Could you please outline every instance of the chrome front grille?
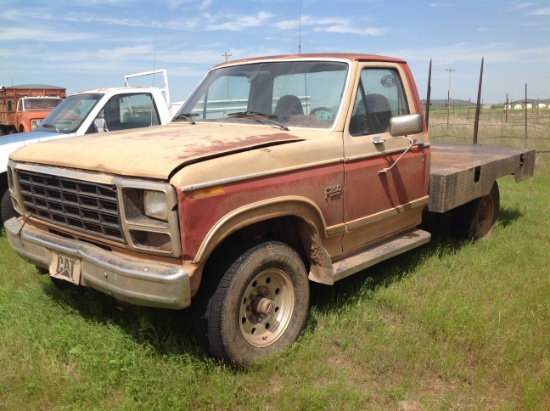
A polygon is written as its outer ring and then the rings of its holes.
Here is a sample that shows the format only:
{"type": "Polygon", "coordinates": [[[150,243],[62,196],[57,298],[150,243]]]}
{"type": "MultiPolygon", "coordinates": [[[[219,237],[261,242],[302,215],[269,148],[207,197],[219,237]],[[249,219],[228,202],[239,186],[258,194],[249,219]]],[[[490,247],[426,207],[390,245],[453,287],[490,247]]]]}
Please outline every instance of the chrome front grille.
{"type": "Polygon", "coordinates": [[[50,175],[32,171],[22,170],[17,170],[16,174],[23,205],[28,213],[44,221],[85,233],[124,243],[124,236],[121,228],[117,197],[117,190],[115,185],[103,184],[50,175]]]}

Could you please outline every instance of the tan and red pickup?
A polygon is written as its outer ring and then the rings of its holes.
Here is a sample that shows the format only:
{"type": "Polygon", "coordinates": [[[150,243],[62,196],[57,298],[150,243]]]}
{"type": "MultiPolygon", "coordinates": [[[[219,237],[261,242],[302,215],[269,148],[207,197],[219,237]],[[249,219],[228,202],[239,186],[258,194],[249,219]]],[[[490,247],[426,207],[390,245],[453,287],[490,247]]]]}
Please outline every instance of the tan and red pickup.
{"type": "Polygon", "coordinates": [[[14,250],[53,278],[55,283],[91,287],[126,303],[175,309],[193,306],[201,342],[213,356],[246,365],[291,345],[302,331],[308,315],[310,281],[331,284],[365,268],[428,242],[431,234],[419,228],[425,211],[443,213],[456,210],[457,224],[466,235],[480,238],[491,232],[499,213],[498,177],[513,174],[518,181],[533,175],[535,152],[531,150],[467,145],[431,145],[424,121],[420,99],[409,67],[402,59],[360,54],[314,54],[267,57],[228,62],[210,69],[169,125],[29,145],[12,154],[8,170],[11,198],[19,216],[5,222],[6,235],[14,250]]]}

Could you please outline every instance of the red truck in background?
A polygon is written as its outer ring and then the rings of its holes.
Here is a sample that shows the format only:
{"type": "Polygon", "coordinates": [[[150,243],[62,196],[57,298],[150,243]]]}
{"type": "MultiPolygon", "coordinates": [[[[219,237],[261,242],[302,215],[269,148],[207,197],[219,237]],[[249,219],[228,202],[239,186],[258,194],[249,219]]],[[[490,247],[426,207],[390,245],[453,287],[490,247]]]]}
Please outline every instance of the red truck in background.
{"type": "Polygon", "coordinates": [[[0,89],[0,135],[11,134],[19,132],[27,132],[31,131],[37,127],[41,120],[45,118],[66,96],[66,89],[61,87],[36,84],[29,84],[9,87],[2,86],[0,89]]]}

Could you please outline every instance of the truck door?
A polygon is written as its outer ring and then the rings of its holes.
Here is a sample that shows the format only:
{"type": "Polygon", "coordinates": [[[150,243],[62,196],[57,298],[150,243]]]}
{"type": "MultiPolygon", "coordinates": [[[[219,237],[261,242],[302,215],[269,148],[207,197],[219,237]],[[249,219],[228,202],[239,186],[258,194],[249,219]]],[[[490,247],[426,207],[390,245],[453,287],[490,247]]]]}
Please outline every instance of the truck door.
{"type": "Polygon", "coordinates": [[[411,145],[411,140],[404,137],[392,137],[389,133],[390,118],[411,113],[411,107],[415,107],[411,91],[402,79],[406,78],[398,64],[391,64],[384,66],[365,63],[361,68],[361,73],[356,86],[354,101],[351,106],[344,138],[345,165],[344,214],[346,229],[342,245],[344,252],[349,251],[416,226],[420,223],[421,211],[427,200],[427,179],[429,149],[413,146],[395,165],[390,171],[381,171],[392,165],[411,145]]]}

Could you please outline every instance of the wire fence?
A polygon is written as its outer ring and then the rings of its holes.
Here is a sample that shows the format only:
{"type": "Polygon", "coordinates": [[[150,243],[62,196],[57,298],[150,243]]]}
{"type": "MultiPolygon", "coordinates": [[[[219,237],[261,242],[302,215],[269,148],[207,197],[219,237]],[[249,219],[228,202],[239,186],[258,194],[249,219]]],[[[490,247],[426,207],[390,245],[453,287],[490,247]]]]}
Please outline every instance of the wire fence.
{"type": "MultiPolygon", "coordinates": [[[[480,144],[527,148],[535,149],[538,154],[550,154],[550,108],[536,108],[517,110],[505,110],[503,106],[498,106],[494,108],[485,108],[480,110],[477,143],[480,144]]],[[[468,106],[445,108],[430,108],[429,129],[431,141],[438,142],[472,143],[474,134],[475,106],[468,106]]]]}

